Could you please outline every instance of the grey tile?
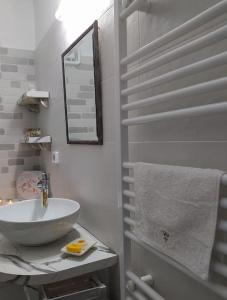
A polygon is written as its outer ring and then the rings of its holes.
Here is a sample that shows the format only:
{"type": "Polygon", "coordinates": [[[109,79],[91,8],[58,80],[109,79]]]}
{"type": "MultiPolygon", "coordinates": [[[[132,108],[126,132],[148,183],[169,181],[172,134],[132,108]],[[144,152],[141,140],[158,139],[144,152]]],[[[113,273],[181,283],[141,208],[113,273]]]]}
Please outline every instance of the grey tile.
{"type": "Polygon", "coordinates": [[[34,57],[34,51],[28,50],[17,49],[13,48],[9,48],[8,51],[8,55],[14,57],[23,57],[27,59],[31,59],[29,58],[33,59],[34,57]]]}
{"type": "Polygon", "coordinates": [[[2,97],[0,97],[0,103],[2,103],[2,97]]]}
{"type": "Polygon", "coordinates": [[[41,152],[40,150],[35,150],[34,152],[34,156],[40,156],[41,152]]]}
{"type": "Polygon", "coordinates": [[[11,166],[20,165],[24,165],[24,159],[20,159],[22,158],[18,159],[9,159],[8,161],[8,165],[11,166]]]}
{"type": "Polygon", "coordinates": [[[15,65],[6,64],[2,64],[1,67],[1,71],[4,72],[17,72],[18,71],[18,67],[15,65]]]}
{"type": "Polygon", "coordinates": [[[68,116],[68,119],[80,119],[81,118],[81,114],[77,113],[70,113],[66,116],[68,116]]]}
{"type": "Polygon", "coordinates": [[[88,128],[86,127],[69,127],[69,133],[87,133],[88,132],[88,128]]]}
{"type": "Polygon", "coordinates": [[[23,150],[25,151],[9,151],[8,153],[8,157],[11,158],[27,157],[39,156],[40,155],[40,151],[39,150],[35,151],[23,150]]]}
{"type": "Polygon", "coordinates": [[[23,113],[13,113],[13,119],[23,119],[23,113]]]}
{"type": "Polygon", "coordinates": [[[85,119],[95,119],[96,118],[96,114],[94,113],[83,113],[82,117],[85,119]]]}
{"type": "Polygon", "coordinates": [[[89,132],[95,132],[95,127],[89,127],[88,131],[89,129],[89,132]]]}
{"type": "Polygon", "coordinates": [[[11,87],[14,88],[20,88],[21,86],[21,82],[19,81],[11,81],[11,87]]]}
{"type": "Polygon", "coordinates": [[[10,182],[10,185],[12,188],[16,188],[16,181],[15,180],[10,182]]]}
{"type": "Polygon", "coordinates": [[[0,80],[2,77],[2,73],[0,73],[0,80]]]}
{"type": "Polygon", "coordinates": [[[0,62],[3,63],[7,64],[20,65],[28,65],[29,63],[29,59],[22,57],[17,57],[5,56],[1,56],[0,58],[0,62]]]}
{"type": "Polygon", "coordinates": [[[0,144],[0,150],[3,150],[1,151],[6,150],[14,150],[15,149],[15,145],[13,144],[0,144]]]}
{"type": "Polygon", "coordinates": [[[92,86],[86,85],[81,85],[80,88],[81,91],[90,92],[94,92],[94,86],[90,85],[92,86]]]}
{"type": "Polygon", "coordinates": [[[0,135],[4,135],[5,133],[5,129],[4,128],[0,128],[0,135]]]}
{"type": "Polygon", "coordinates": [[[0,111],[3,111],[4,110],[4,106],[2,105],[0,105],[0,111]]]}
{"type": "Polygon", "coordinates": [[[94,79],[90,79],[90,84],[93,85],[94,85],[94,79]]]}
{"type": "Polygon", "coordinates": [[[28,81],[35,81],[36,79],[34,74],[28,74],[26,78],[28,81]]]}
{"type": "Polygon", "coordinates": [[[89,71],[93,70],[94,66],[93,68],[93,64],[89,64],[81,63],[80,65],[76,66],[76,69],[85,71],[89,71]]]}
{"type": "Polygon", "coordinates": [[[80,92],[82,93],[78,93],[78,97],[80,98],[89,99],[94,98],[94,93],[90,92],[80,92]]]}
{"type": "Polygon", "coordinates": [[[32,151],[34,152],[34,156],[40,156],[41,152],[40,150],[34,150],[36,151],[32,151]]]}
{"type": "Polygon", "coordinates": [[[35,63],[34,59],[29,59],[29,65],[34,65],[35,63]]]}
{"type": "Polygon", "coordinates": [[[4,174],[8,173],[8,169],[9,171],[8,167],[2,167],[1,169],[1,173],[4,174]]]}
{"type": "Polygon", "coordinates": [[[39,165],[34,165],[32,169],[35,171],[40,171],[41,170],[41,166],[39,165]]]}
{"type": "Polygon", "coordinates": [[[0,112],[0,119],[23,119],[23,113],[8,113],[0,112]]]}
{"type": "Polygon", "coordinates": [[[86,105],[86,100],[82,99],[67,99],[67,104],[70,105],[86,105]]]}
{"type": "Polygon", "coordinates": [[[93,65],[93,57],[91,56],[82,56],[84,55],[80,56],[80,59],[82,63],[84,63],[88,64],[93,65]]]}
{"type": "Polygon", "coordinates": [[[0,55],[7,55],[8,53],[8,48],[2,47],[0,47],[0,55]]]}

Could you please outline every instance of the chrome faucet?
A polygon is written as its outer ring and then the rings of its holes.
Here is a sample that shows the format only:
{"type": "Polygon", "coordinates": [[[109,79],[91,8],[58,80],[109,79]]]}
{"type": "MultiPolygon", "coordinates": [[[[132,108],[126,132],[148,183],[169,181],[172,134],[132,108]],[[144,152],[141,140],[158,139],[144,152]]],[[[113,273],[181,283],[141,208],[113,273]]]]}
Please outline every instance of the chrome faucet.
{"type": "Polygon", "coordinates": [[[49,192],[48,191],[49,181],[48,174],[45,172],[43,172],[41,176],[41,178],[39,182],[38,181],[37,186],[41,191],[41,197],[40,195],[41,203],[42,207],[47,207],[48,205],[48,196],[49,192]]]}

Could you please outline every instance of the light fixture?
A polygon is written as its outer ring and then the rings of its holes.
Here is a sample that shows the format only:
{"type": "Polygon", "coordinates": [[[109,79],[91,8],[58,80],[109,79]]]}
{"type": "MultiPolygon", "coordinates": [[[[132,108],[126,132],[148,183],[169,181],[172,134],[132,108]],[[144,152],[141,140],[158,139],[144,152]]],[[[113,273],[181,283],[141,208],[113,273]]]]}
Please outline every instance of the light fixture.
{"type": "Polygon", "coordinates": [[[110,5],[111,0],[61,0],[60,4],[56,12],[55,17],[58,20],[62,22],[64,26],[68,36],[72,39],[77,37],[89,26],[93,23],[95,19],[98,19],[101,15],[110,5]]]}

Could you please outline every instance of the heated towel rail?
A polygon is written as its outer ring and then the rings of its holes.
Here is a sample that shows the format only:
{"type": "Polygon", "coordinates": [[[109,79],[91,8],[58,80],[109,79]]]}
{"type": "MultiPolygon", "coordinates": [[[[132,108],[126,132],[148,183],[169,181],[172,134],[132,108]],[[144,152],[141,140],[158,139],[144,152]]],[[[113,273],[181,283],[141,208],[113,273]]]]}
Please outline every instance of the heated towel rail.
{"type": "MultiPolygon", "coordinates": [[[[178,44],[178,39],[186,36],[198,28],[224,15],[227,11],[227,0],[221,1],[179,26],[130,54],[127,53],[127,18],[136,11],[152,11],[152,0],[115,0],[115,31],[117,59],[119,63],[116,68],[119,79],[116,83],[116,89],[119,93],[119,108],[121,112],[119,117],[120,129],[119,139],[121,158],[121,166],[119,170],[122,180],[119,184],[122,194],[118,203],[122,209],[123,245],[121,259],[122,289],[121,287],[122,299],[131,299],[143,300],[149,299],[158,300],[165,300],[152,286],[152,278],[147,279],[148,274],[144,277],[139,277],[130,270],[131,264],[131,246],[134,242],[154,253],[171,264],[181,269],[177,264],[150,247],[138,241],[133,232],[135,207],[131,201],[135,196],[133,189],[133,163],[129,161],[128,127],[159,121],[195,116],[210,115],[227,112],[227,101],[218,102],[149,114],[129,118],[129,112],[146,107],[150,107],[161,102],[170,104],[174,100],[179,99],[183,102],[186,97],[197,96],[226,89],[227,85],[227,77],[222,77],[177,89],[145,98],[129,101],[129,96],[135,96],[144,91],[156,87],[160,87],[165,84],[189,76],[214,69],[227,63],[227,51],[222,52],[168,72],[135,84],[128,84],[130,79],[134,79],[143,74],[167,64],[174,60],[203,49],[223,40],[227,39],[227,22],[212,30],[190,40],[190,39],[178,44]],[[146,61],[132,67],[129,65],[146,57],[146,61]],[[176,40],[176,45],[168,50],[168,43],[176,40]],[[161,51],[157,55],[157,50],[161,49],[166,46],[168,51],[161,51]]],[[[218,262],[214,262],[212,270],[227,279],[227,264],[218,262]]],[[[215,248],[220,254],[227,255],[227,243],[217,241],[215,248]]],[[[210,283],[203,283],[227,295],[225,287],[210,283]]],[[[221,220],[218,224],[218,229],[227,234],[227,220],[221,220]]],[[[221,198],[220,205],[222,209],[227,210],[227,198],[221,198]]],[[[222,184],[227,186],[227,174],[222,177],[222,184]]]]}

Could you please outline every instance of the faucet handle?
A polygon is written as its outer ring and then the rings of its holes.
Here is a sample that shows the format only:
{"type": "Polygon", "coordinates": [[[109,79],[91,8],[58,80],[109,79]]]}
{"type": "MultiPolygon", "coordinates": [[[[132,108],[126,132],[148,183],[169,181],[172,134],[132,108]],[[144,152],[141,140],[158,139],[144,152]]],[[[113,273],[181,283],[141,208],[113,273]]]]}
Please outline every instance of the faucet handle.
{"type": "Polygon", "coordinates": [[[36,186],[37,188],[41,190],[43,188],[42,181],[39,181],[36,186]]]}
{"type": "Polygon", "coordinates": [[[43,172],[42,175],[42,179],[47,180],[48,178],[48,174],[45,172],[43,172]]]}
{"type": "Polygon", "coordinates": [[[49,178],[48,174],[46,172],[42,172],[42,173],[39,177],[38,179],[40,180],[37,182],[37,187],[40,188],[43,186],[44,182],[47,182],[49,178]]]}
{"type": "Polygon", "coordinates": [[[46,172],[42,172],[42,173],[39,177],[40,182],[46,180],[50,179],[49,178],[49,176],[46,172]]]}

